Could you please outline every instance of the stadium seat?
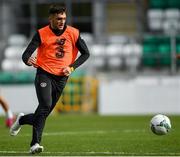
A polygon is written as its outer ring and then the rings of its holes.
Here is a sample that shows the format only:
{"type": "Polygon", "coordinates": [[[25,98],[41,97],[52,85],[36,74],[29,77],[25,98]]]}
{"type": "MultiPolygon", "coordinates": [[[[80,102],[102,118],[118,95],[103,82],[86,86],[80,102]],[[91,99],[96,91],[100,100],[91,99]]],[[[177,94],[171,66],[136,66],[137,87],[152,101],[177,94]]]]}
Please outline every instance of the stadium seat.
{"type": "Polygon", "coordinates": [[[25,45],[27,41],[27,40],[26,36],[22,34],[14,34],[10,36],[8,40],[8,45],[14,45],[19,46],[17,45],[21,46],[25,45]]]}
{"type": "Polygon", "coordinates": [[[162,29],[162,22],[158,19],[151,19],[148,21],[149,29],[152,31],[161,31],[162,29]]]}
{"type": "Polygon", "coordinates": [[[99,56],[105,56],[106,47],[104,45],[100,44],[96,44],[92,45],[92,47],[90,49],[92,53],[91,52],[92,56],[98,57],[99,56]]]}
{"type": "Polygon", "coordinates": [[[153,31],[157,31],[162,30],[162,25],[163,19],[164,13],[163,15],[163,10],[157,9],[150,9],[148,12],[148,16],[147,14],[148,18],[148,23],[149,29],[153,31]]]}
{"type": "Polygon", "coordinates": [[[149,3],[150,8],[156,8],[163,9],[167,7],[168,5],[168,0],[150,0],[149,3]]]}
{"type": "Polygon", "coordinates": [[[164,11],[161,9],[149,9],[148,11],[148,15],[147,15],[149,19],[156,19],[154,18],[162,20],[164,17],[164,11]]]}
{"type": "Polygon", "coordinates": [[[109,44],[106,48],[106,54],[109,56],[121,56],[122,55],[122,51],[123,45],[119,44],[109,44]]]}
{"type": "Polygon", "coordinates": [[[94,41],[93,36],[92,34],[88,33],[81,33],[82,40],[83,38],[87,44],[88,45],[92,45],[94,41]]]}
{"type": "Polygon", "coordinates": [[[1,64],[2,70],[5,71],[14,71],[16,67],[16,63],[14,61],[10,59],[4,59],[1,64]]]}
{"type": "Polygon", "coordinates": [[[122,65],[123,61],[122,60],[122,48],[123,46],[119,44],[110,44],[106,47],[107,61],[108,67],[111,69],[116,69],[114,68],[119,69],[122,65]]]}
{"type": "Polygon", "coordinates": [[[25,49],[25,47],[19,46],[10,46],[6,48],[4,52],[5,58],[14,59],[20,59],[21,61],[22,54],[25,49]]]}
{"type": "Polygon", "coordinates": [[[167,19],[175,20],[179,20],[180,13],[178,9],[166,9],[164,12],[164,18],[167,19]]]}
{"type": "Polygon", "coordinates": [[[143,50],[142,61],[143,65],[148,66],[154,66],[156,62],[155,60],[157,59],[155,57],[158,52],[158,50],[159,40],[153,36],[144,36],[143,43],[143,50]]]}
{"type": "Polygon", "coordinates": [[[169,66],[171,62],[170,56],[171,52],[170,42],[170,38],[167,36],[161,35],[163,36],[146,36],[144,37],[143,46],[143,55],[142,60],[144,65],[153,66],[159,65],[164,66],[169,66]]]}
{"type": "Polygon", "coordinates": [[[125,44],[129,42],[129,38],[127,36],[121,35],[109,35],[108,39],[108,43],[111,44],[125,44]]]}
{"type": "Polygon", "coordinates": [[[91,65],[96,67],[94,68],[102,69],[106,68],[106,47],[104,45],[100,44],[94,44],[96,45],[92,45],[90,48],[91,56],[93,60],[93,65],[91,65]]]}
{"type": "Polygon", "coordinates": [[[168,34],[172,33],[170,31],[174,29],[178,30],[180,29],[179,27],[180,23],[179,25],[180,12],[179,9],[173,8],[165,8],[167,9],[158,8],[154,9],[150,8],[147,12],[147,20],[149,29],[153,32],[154,31],[162,31],[167,34],[168,34]]]}
{"type": "Polygon", "coordinates": [[[34,69],[32,66],[28,66],[24,64],[22,60],[17,60],[16,63],[16,71],[33,71],[34,69]]]}
{"type": "Polygon", "coordinates": [[[14,72],[21,71],[27,71],[25,70],[29,71],[33,71],[35,69],[32,67],[27,66],[21,61],[23,60],[15,59],[4,59],[2,62],[1,66],[3,71],[10,71],[14,72]]]}
{"type": "Polygon", "coordinates": [[[169,34],[174,33],[172,32],[174,29],[175,33],[174,31],[175,34],[179,29],[180,31],[179,27],[180,23],[179,22],[180,17],[180,13],[178,9],[166,9],[164,13],[165,19],[163,25],[163,27],[164,33],[169,34]]]}
{"type": "Polygon", "coordinates": [[[160,59],[160,64],[164,66],[166,66],[170,65],[171,61],[171,55],[170,57],[171,53],[171,49],[170,44],[162,44],[160,45],[159,46],[159,53],[161,58],[160,59]]]}
{"type": "Polygon", "coordinates": [[[175,8],[180,9],[180,1],[178,0],[168,0],[167,5],[168,3],[168,8],[175,8]]]}
{"type": "Polygon", "coordinates": [[[180,54],[180,44],[176,45],[176,53],[179,54],[180,54]]]}
{"type": "Polygon", "coordinates": [[[139,65],[141,61],[142,53],[142,46],[136,43],[130,43],[132,44],[127,44],[124,48],[124,55],[125,63],[128,68],[136,70],[139,65]]]}
{"type": "Polygon", "coordinates": [[[180,22],[179,24],[178,20],[173,20],[169,19],[169,20],[164,21],[163,26],[162,26],[164,34],[166,34],[171,35],[172,33],[174,34],[178,33],[176,32],[180,30],[179,25],[180,27],[180,22]]]}
{"type": "MultiPolygon", "coordinates": [[[[176,54],[180,54],[180,43],[177,42],[176,49],[176,54]]],[[[180,65],[180,60],[178,58],[177,63],[177,65],[180,65]]],[[[178,39],[177,38],[177,40],[178,40],[178,39]]]]}

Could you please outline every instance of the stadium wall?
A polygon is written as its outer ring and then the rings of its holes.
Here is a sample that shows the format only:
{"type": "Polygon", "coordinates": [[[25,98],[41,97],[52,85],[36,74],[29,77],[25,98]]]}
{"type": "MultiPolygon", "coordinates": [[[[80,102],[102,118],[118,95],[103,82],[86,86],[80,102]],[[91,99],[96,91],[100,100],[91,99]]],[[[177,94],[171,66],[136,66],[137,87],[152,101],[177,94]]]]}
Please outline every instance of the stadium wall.
{"type": "Polygon", "coordinates": [[[101,115],[114,114],[153,114],[157,113],[176,114],[180,114],[180,79],[178,76],[172,77],[153,76],[151,77],[138,77],[134,79],[126,80],[113,80],[109,81],[105,79],[100,80],[99,91],[100,89],[99,96],[99,106],[98,110],[101,115]]]}
{"type": "MultiPolygon", "coordinates": [[[[38,103],[37,100],[35,92],[35,87],[31,84],[27,84],[29,85],[1,85],[0,89],[1,93],[1,94],[7,101],[8,102],[11,109],[14,113],[24,112],[25,113],[34,112],[34,111],[36,108],[38,103]]],[[[0,108],[0,115],[4,115],[4,113],[1,107],[0,108]]]]}
{"type": "MultiPolygon", "coordinates": [[[[170,77],[155,76],[149,77],[142,77],[138,76],[137,78],[133,79],[125,80],[121,79],[113,80],[109,80],[106,78],[100,79],[99,84],[99,92],[98,111],[100,115],[125,114],[153,114],[157,113],[176,114],[180,114],[180,80],[178,76],[170,77]]],[[[22,112],[28,113],[34,111],[38,103],[36,98],[34,85],[30,84],[31,85],[1,85],[1,93],[8,101],[10,106],[15,113],[22,112]]],[[[4,115],[2,108],[0,108],[0,114],[4,115]]]]}

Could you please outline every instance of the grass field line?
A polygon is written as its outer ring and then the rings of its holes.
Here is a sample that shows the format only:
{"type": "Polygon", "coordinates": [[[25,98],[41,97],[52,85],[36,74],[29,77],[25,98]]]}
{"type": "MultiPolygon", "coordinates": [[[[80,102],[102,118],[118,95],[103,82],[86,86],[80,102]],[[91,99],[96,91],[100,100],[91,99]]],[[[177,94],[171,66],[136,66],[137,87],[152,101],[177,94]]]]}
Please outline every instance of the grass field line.
{"type": "MultiPolygon", "coordinates": [[[[124,130],[108,130],[110,131],[99,130],[83,131],[68,131],[64,132],[66,131],[54,132],[45,132],[44,131],[43,136],[56,136],[71,135],[77,135],[82,134],[80,135],[85,134],[102,134],[117,133],[121,132],[125,133],[129,133],[133,132],[131,133],[138,132],[145,132],[145,129],[135,129],[137,130],[133,129],[132,130],[130,129],[126,129],[124,130]]],[[[31,136],[31,134],[25,133],[27,134],[23,134],[20,136],[31,136]]]]}
{"type": "MultiPolygon", "coordinates": [[[[76,156],[81,155],[122,155],[120,156],[124,155],[127,156],[138,155],[137,153],[127,152],[109,152],[111,151],[99,152],[92,151],[86,152],[51,152],[45,151],[41,154],[52,155],[78,155],[76,156]]],[[[0,155],[3,154],[15,154],[13,155],[20,154],[25,154],[29,155],[29,153],[25,151],[0,151],[0,155]]],[[[143,153],[143,156],[157,156],[158,153],[158,156],[163,156],[161,155],[165,156],[164,155],[163,151],[162,153],[145,152],[147,153],[143,153]]],[[[180,155],[180,151],[179,153],[168,152],[166,156],[171,156],[171,157],[175,156],[179,156],[180,155]]]]}

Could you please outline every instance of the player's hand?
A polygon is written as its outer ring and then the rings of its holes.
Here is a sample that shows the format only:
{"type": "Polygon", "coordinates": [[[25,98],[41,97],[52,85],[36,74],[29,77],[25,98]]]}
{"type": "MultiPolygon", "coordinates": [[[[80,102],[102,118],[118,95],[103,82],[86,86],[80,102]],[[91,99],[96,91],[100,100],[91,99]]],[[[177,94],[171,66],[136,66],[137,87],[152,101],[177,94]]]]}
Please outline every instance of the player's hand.
{"type": "Polygon", "coordinates": [[[28,60],[27,64],[36,68],[38,67],[36,64],[37,58],[33,56],[31,56],[28,60]]]}
{"type": "Polygon", "coordinates": [[[64,67],[62,72],[64,72],[62,73],[66,76],[69,76],[72,72],[71,68],[68,66],[69,67],[64,67]]]}

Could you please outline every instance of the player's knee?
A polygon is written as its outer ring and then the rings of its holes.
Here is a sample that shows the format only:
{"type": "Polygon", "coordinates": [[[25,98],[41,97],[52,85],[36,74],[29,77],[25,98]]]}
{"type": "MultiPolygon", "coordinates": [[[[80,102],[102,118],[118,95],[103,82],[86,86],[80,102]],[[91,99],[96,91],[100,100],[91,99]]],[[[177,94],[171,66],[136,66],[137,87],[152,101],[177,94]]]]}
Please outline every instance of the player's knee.
{"type": "Polygon", "coordinates": [[[41,114],[45,116],[48,116],[50,109],[51,108],[49,104],[48,103],[44,103],[43,106],[42,104],[39,110],[39,114],[41,114]]]}

